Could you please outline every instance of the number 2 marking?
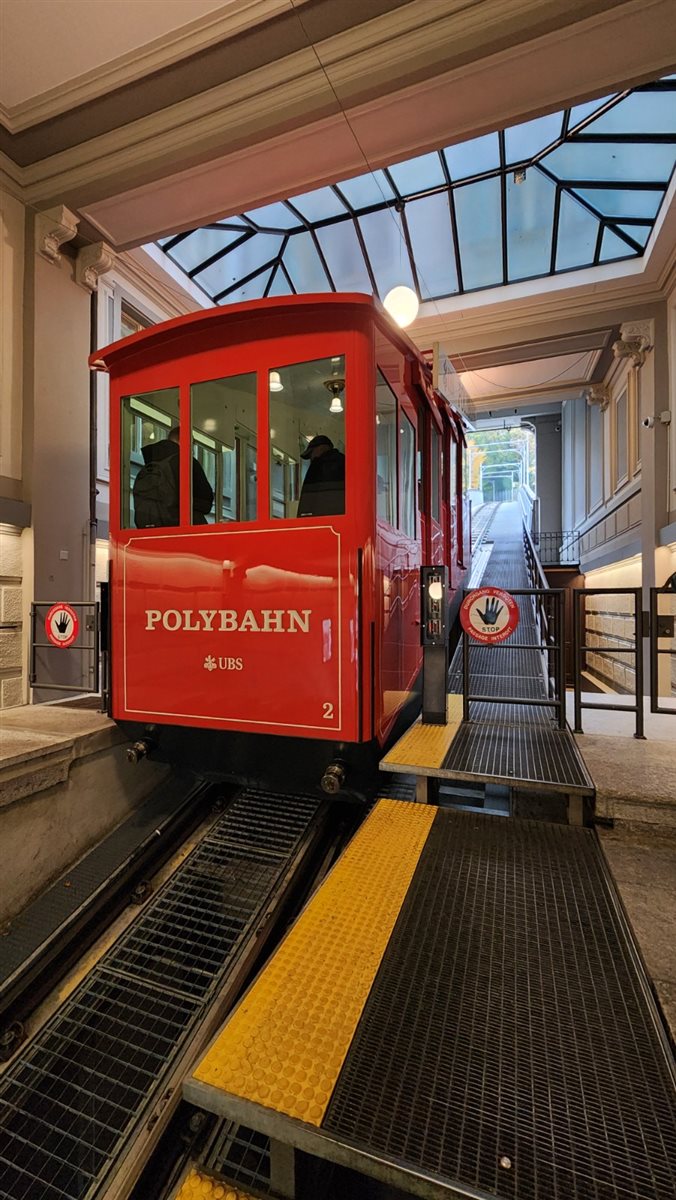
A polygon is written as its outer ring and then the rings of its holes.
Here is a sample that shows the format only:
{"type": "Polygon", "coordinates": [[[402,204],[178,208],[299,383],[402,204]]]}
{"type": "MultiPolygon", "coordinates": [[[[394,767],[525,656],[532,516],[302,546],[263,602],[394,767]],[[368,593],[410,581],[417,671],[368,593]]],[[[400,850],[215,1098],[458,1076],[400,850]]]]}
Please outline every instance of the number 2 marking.
{"type": "Polygon", "coordinates": [[[323,702],[323,719],[328,720],[332,720],[334,713],[334,707],[333,703],[327,702],[323,702]]]}

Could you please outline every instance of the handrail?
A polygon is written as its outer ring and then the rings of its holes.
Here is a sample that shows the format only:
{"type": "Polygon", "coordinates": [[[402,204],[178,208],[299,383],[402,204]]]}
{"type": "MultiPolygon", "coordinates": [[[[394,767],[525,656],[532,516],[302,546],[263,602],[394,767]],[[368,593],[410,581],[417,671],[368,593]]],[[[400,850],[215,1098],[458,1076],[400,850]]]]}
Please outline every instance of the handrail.
{"type": "Polygon", "coordinates": [[[523,522],[524,548],[529,579],[532,587],[548,590],[550,586],[542,567],[532,535],[527,526],[525,520],[523,522]]]}

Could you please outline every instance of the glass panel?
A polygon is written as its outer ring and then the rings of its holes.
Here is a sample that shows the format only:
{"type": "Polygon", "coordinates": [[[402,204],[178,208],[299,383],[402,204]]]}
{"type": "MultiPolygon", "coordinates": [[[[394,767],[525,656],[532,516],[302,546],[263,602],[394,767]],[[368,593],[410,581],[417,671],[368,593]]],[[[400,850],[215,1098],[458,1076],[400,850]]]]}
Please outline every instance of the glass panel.
{"type": "Polygon", "coordinates": [[[448,197],[445,191],[432,196],[409,202],[406,207],[406,215],[421,291],[421,299],[448,295],[458,290],[456,266],[448,197]]]}
{"type": "Polygon", "coordinates": [[[415,289],[406,246],[398,215],[392,210],[385,210],[360,217],[359,221],[378,288],[380,297],[384,298],[390,289],[401,284],[415,289]]]}
{"type": "Polygon", "coordinates": [[[291,202],[301,213],[305,219],[311,222],[324,220],[344,214],[346,210],[341,200],[331,188],[325,187],[292,198],[291,202]]]}
{"type": "MultiPolygon", "coordinates": [[[[254,271],[258,271],[267,263],[276,258],[281,248],[283,240],[281,236],[262,234],[255,234],[253,237],[203,271],[194,276],[195,282],[213,296],[231,287],[254,271]]],[[[240,298],[240,289],[232,293],[231,301],[240,298]]],[[[257,294],[262,296],[265,283],[257,294]]]]}
{"type": "Polygon", "coordinates": [[[556,258],[556,270],[562,270],[587,265],[593,263],[599,226],[599,221],[568,194],[564,192],[561,197],[560,214],[556,258]]]}
{"type": "Polygon", "coordinates": [[[589,436],[589,511],[591,511],[601,503],[603,496],[603,463],[602,414],[600,405],[594,404],[587,407],[589,436]]]}
{"type": "Polygon", "coordinates": [[[179,525],[179,446],[178,442],[179,388],[169,388],[124,397],[122,401],[121,456],[121,507],[120,522],[123,529],[179,525]]]}
{"type": "Polygon", "coordinates": [[[330,284],[310,233],[306,232],[291,236],[284,252],[283,261],[297,292],[301,293],[314,292],[325,292],[331,290],[330,284]]]}
{"type": "Polygon", "coordinates": [[[448,499],[451,506],[453,506],[456,498],[457,480],[457,460],[458,458],[457,445],[452,435],[449,440],[448,473],[448,499]]]}
{"type": "Polygon", "coordinates": [[[611,99],[610,95],[583,103],[573,107],[570,111],[569,126],[568,125],[569,132],[572,130],[584,120],[600,108],[611,99]]]}
{"type": "Polygon", "coordinates": [[[338,185],[339,189],[353,208],[358,209],[381,203],[386,200],[392,199],[394,195],[393,190],[382,170],[377,170],[371,173],[359,176],[343,182],[338,185]]]}
{"type": "Polygon", "coordinates": [[[502,244],[500,202],[500,181],[495,178],[456,188],[455,200],[464,286],[467,290],[502,283],[502,244]]]}
{"type": "Polygon", "coordinates": [[[310,517],[343,514],[345,509],[345,355],[274,368],[269,375],[269,396],[271,461],[270,474],[270,505],[272,518],[310,517]]]}
{"type": "Polygon", "coordinates": [[[421,155],[395,165],[389,168],[389,172],[400,193],[404,195],[418,193],[431,188],[444,185],[445,181],[444,174],[438,152],[421,155]]]}
{"type": "Polygon", "coordinates": [[[626,387],[616,401],[616,484],[618,484],[628,476],[628,457],[627,392],[626,387]]]}
{"type": "Polygon", "coordinates": [[[556,190],[555,185],[534,167],[526,171],[526,178],[522,183],[516,184],[511,173],[507,176],[507,214],[508,274],[510,281],[532,276],[549,273],[555,196],[556,190]]]}
{"type": "Polygon", "coordinates": [[[500,165],[499,140],[496,133],[491,133],[447,148],[443,151],[452,180],[458,180],[498,169],[500,165]]]}
{"type": "Polygon", "coordinates": [[[614,217],[638,217],[653,218],[657,213],[664,195],[663,190],[647,191],[636,191],[622,188],[612,189],[593,188],[587,189],[577,188],[574,193],[587,201],[605,216],[614,217]]]}
{"type": "Polygon", "coordinates": [[[610,261],[636,255],[636,251],[615,234],[610,229],[606,228],[603,234],[600,257],[600,262],[610,261]]]}
{"type": "Polygon", "coordinates": [[[152,326],[152,322],[129,308],[124,302],[121,304],[120,317],[120,336],[125,337],[130,336],[152,326]]]}
{"type": "Polygon", "coordinates": [[[666,182],[670,177],[676,155],[676,149],[670,145],[651,145],[638,142],[628,143],[584,143],[572,141],[558,147],[545,157],[544,164],[561,179],[630,182],[634,181],[657,182],[666,182]]]}
{"type": "Polygon", "coordinates": [[[638,135],[652,133],[676,133],[676,92],[634,92],[620,102],[585,128],[585,133],[618,133],[638,135]]]}
{"type": "Polygon", "coordinates": [[[263,227],[289,230],[300,226],[300,220],[283,202],[276,202],[247,212],[247,216],[258,225],[263,227]]]}
{"type": "Polygon", "coordinates": [[[187,273],[219,251],[224,250],[242,236],[242,230],[232,231],[220,229],[201,228],[193,232],[170,251],[171,256],[187,273]]]}
{"type": "Polygon", "coordinates": [[[506,160],[508,164],[530,159],[561,136],[562,128],[562,112],[534,119],[505,130],[505,144],[506,160]]]}
{"type": "Polygon", "coordinates": [[[340,291],[352,291],[372,293],[372,287],[362,252],[352,220],[317,229],[317,236],[336,287],[340,291]]]}
{"type": "Polygon", "coordinates": [[[412,425],[405,413],[401,412],[400,417],[400,447],[399,470],[401,497],[400,528],[405,535],[411,538],[416,538],[416,475],[415,452],[415,433],[412,425]]]}
{"type": "Polygon", "coordinates": [[[247,282],[230,293],[218,300],[219,305],[228,305],[249,300],[260,299],[265,295],[265,291],[273,269],[267,268],[247,282]]]}
{"type": "Polygon", "coordinates": [[[625,232],[628,236],[634,239],[640,246],[645,247],[652,231],[653,225],[629,225],[619,224],[618,228],[625,232]]]}
{"type": "Polygon", "coordinates": [[[278,296],[285,296],[293,294],[284,271],[279,266],[273,269],[273,279],[267,295],[271,297],[278,296]]]}
{"type": "Polygon", "coordinates": [[[440,473],[441,437],[435,425],[431,425],[431,483],[430,512],[433,519],[438,523],[440,522],[440,497],[439,493],[440,473]]]}
{"type": "Polygon", "coordinates": [[[256,490],[257,393],[256,373],[246,374],[198,383],[191,385],[192,436],[193,469],[192,474],[193,524],[220,524],[232,521],[252,521],[257,517],[256,490]]]}
{"type": "Polygon", "coordinates": [[[376,392],[376,452],[377,456],[376,479],[377,483],[376,502],[377,517],[394,527],[397,523],[397,473],[396,466],[397,452],[396,429],[397,405],[396,398],[381,371],[377,369],[376,392]]]}

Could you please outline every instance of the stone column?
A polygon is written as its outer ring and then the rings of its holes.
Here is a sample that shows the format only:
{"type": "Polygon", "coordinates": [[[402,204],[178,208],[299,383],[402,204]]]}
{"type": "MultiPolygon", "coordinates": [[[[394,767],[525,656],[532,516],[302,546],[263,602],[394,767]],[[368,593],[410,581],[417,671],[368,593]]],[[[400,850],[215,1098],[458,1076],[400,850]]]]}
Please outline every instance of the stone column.
{"type": "Polygon", "coordinates": [[[536,489],[540,506],[540,529],[542,533],[562,531],[562,461],[561,414],[557,413],[553,415],[531,417],[536,432],[536,489]]]}
{"type": "MultiPolygon", "coordinates": [[[[76,235],[78,220],[69,210],[59,207],[34,217],[34,252],[27,265],[32,268],[28,298],[25,378],[32,411],[32,443],[30,457],[30,479],[34,540],[34,600],[39,601],[90,601],[94,595],[90,522],[90,374],[88,364],[91,333],[91,295],[101,271],[109,268],[113,261],[112,252],[102,245],[82,247],[77,254],[62,251],[76,235]]],[[[43,675],[58,661],[58,681],[85,688],[90,684],[85,655],[56,651],[69,656],[67,662],[44,656],[43,675]]],[[[40,689],[33,694],[36,700],[57,699],[60,693],[40,689]]]]}

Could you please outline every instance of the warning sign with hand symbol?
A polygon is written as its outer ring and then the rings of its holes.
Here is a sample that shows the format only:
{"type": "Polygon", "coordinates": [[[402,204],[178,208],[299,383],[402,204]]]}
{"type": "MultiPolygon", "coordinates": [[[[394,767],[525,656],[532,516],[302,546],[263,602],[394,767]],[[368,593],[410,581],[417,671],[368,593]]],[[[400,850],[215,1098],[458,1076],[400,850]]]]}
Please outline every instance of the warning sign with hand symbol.
{"type": "Polygon", "coordinates": [[[471,592],[464,599],[460,612],[460,618],[463,629],[476,640],[487,643],[502,642],[516,629],[519,619],[519,609],[514,597],[501,589],[490,587],[484,587],[471,592]]]}
{"type": "Polygon", "coordinates": [[[68,603],[62,602],[54,605],[49,610],[45,619],[45,631],[50,642],[54,645],[64,648],[71,646],[78,636],[79,628],[79,619],[74,609],[68,603]]]}

